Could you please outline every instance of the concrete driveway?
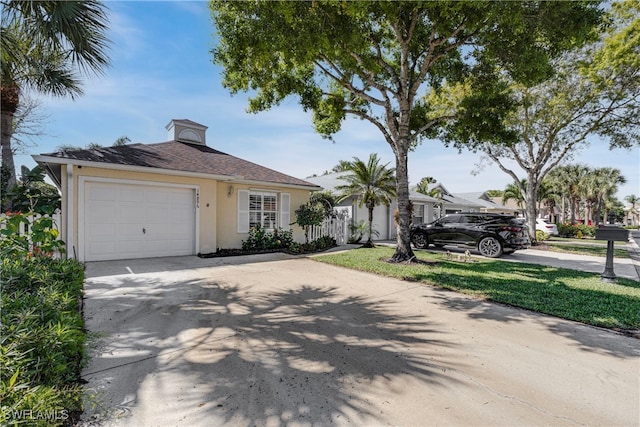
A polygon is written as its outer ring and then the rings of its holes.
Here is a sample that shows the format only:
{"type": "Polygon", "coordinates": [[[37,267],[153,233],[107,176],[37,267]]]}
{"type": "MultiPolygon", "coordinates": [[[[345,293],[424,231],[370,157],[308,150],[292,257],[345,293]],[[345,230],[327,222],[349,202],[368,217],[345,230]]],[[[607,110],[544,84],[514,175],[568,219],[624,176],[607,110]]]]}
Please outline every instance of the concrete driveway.
{"type": "Polygon", "coordinates": [[[638,426],[640,422],[640,340],[555,318],[472,299],[450,292],[327,265],[309,259],[273,254],[260,256],[214,259],[187,257],[88,264],[85,307],[87,327],[93,335],[92,360],[83,373],[91,393],[85,415],[85,424],[144,426],[260,426],[389,425],[522,426],[541,425],[638,426]]]}

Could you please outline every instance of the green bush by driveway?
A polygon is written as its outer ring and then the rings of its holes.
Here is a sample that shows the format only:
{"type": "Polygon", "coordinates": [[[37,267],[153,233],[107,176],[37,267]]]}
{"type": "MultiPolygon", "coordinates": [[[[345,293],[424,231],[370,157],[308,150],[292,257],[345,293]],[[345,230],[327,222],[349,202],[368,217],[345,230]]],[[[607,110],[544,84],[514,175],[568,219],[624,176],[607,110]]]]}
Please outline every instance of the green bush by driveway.
{"type": "Polygon", "coordinates": [[[468,262],[447,259],[446,254],[421,252],[415,255],[428,264],[394,264],[385,261],[393,255],[393,249],[381,247],[374,249],[360,249],[315,257],[316,260],[340,266],[444,288],[482,298],[601,327],[635,331],[640,329],[640,282],[621,278],[614,284],[602,282],[599,274],[595,274],[544,266],[475,258],[468,262]]]}
{"type": "Polygon", "coordinates": [[[64,252],[63,244],[56,239],[57,233],[50,218],[44,217],[29,225],[29,235],[20,234],[16,228],[26,220],[26,216],[18,213],[3,217],[3,227],[0,233],[0,265],[2,273],[0,277],[1,301],[0,328],[0,424],[39,426],[74,425],[82,411],[82,387],[80,383],[81,368],[85,358],[85,331],[80,307],[84,277],[84,266],[73,260],[52,259],[54,251],[64,252]]]}

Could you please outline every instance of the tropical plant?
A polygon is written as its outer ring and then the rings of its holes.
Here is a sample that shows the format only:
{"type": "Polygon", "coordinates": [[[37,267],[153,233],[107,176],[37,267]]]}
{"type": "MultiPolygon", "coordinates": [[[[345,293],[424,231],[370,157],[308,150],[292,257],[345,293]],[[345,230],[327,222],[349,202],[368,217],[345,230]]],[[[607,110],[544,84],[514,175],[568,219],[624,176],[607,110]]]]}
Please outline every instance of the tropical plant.
{"type": "Polygon", "coordinates": [[[621,173],[619,169],[608,167],[592,169],[586,180],[584,187],[584,198],[587,204],[587,218],[591,219],[594,224],[600,223],[602,211],[607,201],[612,199],[617,190],[618,185],[626,183],[626,179],[621,173]]]}
{"type": "MultiPolygon", "coordinates": [[[[434,206],[437,210],[437,217],[441,216],[443,209],[442,210],[443,204],[442,200],[443,198],[443,193],[442,188],[438,186],[430,188],[430,185],[438,182],[435,178],[429,176],[422,178],[415,188],[416,192],[432,197],[438,200],[438,202],[434,203],[434,206]]],[[[412,210],[411,203],[410,205],[412,210]]]]}
{"type": "Polygon", "coordinates": [[[366,206],[368,211],[368,237],[365,247],[374,247],[372,236],[374,235],[373,226],[373,213],[376,205],[381,205],[389,206],[392,200],[396,195],[395,174],[395,168],[388,168],[388,163],[384,165],[381,164],[377,154],[373,153],[369,157],[367,164],[355,156],[349,165],[347,173],[339,177],[346,183],[335,187],[341,194],[340,201],[352,197],[358,201],[360,207],[366,206]]]}
{"type": "Polygon", "coordinates": [[[624,199],[627,202],[631,204],[631,207],[634,211],[636,207],[636,204],[640,203],[640,197],[639,197],[634,194],[632,194],[625,196],[624,199]]]}
{"type": "Polygon", "coordinates": [[[278,105],[289,95],[298,96],[303,110],[312,112],[316,131],[327,137],[337,133],[346,117],[354,116],[370,123],[379,130],[395,155],[396,185],[399,212],[396,249],[392,261],[407,261],[415,258],[410,243],[408,157],[410,150],[458,115],[464,116],[466,124],[476,132],[502,137],[502,118],[512,106],[497,76],[496,65],[518,82],[539,83],[551,75],[550,59],[590,37],[591,29],[600,22],[599,2],[486,2],[476,1],[454,2],[348,2],[274,2],[268,1],[238,2],[215,0],[209,3],[216,28],[216,46],[213,50],[214,62],[223,67],[223,83],[232,93],[252,91],[248,112],[264,111],[278,105]],[[443,89],[459,83],[470,90],[458,92],[456,99],[443,94],[443,89]],[[463,108],[452,113],[450,106],[461,97],[463,108]]]}
{"type": "Polygon", "coordinates": [[[21,180],[13,188],[5,193],[14,211],[31,212],[38,214],[52,214],[55,210],[61,207],[60,194],[57,188],[50,184],[45,182],[45,172],[40,166],[36,166],[32,169],[22,165],[21,180]]]}
{"type": "Polygon", "coordinates": [[[68,96],[75,98],[82,94],[81,76],[92,72],[100,74],[109,63],[107,52],[108,44],[106,33],[108,29],[106,10],[102,3],[94,0],[78,1],[28,1],[2,0],[0,50],[1,55],[0,78],[0,107],[2,164],[9,174],[8,188],[12,188],[16,181],[12,144],[12,136],[15,129],[14,119],[24,90],[56,96],[68,96]]]}
{"type": "Polygon", "coordinates": [[[524,195],[521,190],[523,184],[521,181],[520,185],[513,183],[507,184],[503,192],[502,197],[502,203],[505,204],[510,200],[514,200],[519,208],[522,209],[524,205],[525,201],[524,195]]]}

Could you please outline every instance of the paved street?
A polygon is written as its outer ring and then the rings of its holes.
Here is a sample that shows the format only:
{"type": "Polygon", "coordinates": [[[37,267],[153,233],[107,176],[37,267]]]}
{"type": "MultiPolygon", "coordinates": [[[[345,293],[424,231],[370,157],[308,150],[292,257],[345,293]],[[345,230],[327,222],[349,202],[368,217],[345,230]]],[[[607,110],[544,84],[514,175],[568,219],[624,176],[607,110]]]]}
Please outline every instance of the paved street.
{"type": "Polygon", "coordinates": [[[635,426],[640,425],[640,340],[572,322],[472,299],[455,293],[322,264],[309,259],[275,254],[205,260],[194,257],[88,263],[85,308],[88,329],[96,336],[91,361],[84,374],[96,405],[84,415],[87,424],[145,426],[415,425],[466,425],[519,426],[544,425],[635,426]]]}

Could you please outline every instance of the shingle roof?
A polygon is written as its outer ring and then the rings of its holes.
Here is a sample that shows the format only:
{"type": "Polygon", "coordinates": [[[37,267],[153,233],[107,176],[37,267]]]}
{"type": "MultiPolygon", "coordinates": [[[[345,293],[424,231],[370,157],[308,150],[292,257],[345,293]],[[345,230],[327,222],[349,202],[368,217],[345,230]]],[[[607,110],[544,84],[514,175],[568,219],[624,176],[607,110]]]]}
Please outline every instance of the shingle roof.
{"type": "Polygon", "coordinates": [[[169,170],[237,177],[241,176],[244,180],[271,183],[316,187],[308,182],[224,153],[204,145],[173,141],[153,144],[136,144],[52,153],[43,156],[65,159],[140,167],[156,168],[169,170]]]}
{"type": "MultiPolygon", "coordinates": [[[[345,185],[347,183],[339,177],[346,175],[346,172],[338,172],[336,173],[331,173],[319,176],[305,178],[310,182],[320,186],[324,189],[336,193],[339,191],[336,188],[341,185],[345,185]]],[[[409,199],[413,201],[428,202],[434,203],[440,201],[432,197],[422,194],[410,189],[409,194],[409,199]]]]}

